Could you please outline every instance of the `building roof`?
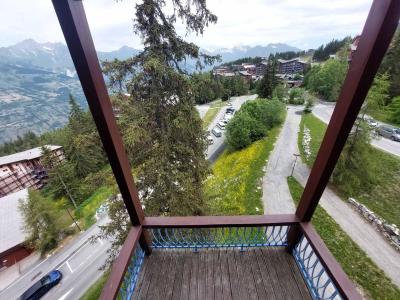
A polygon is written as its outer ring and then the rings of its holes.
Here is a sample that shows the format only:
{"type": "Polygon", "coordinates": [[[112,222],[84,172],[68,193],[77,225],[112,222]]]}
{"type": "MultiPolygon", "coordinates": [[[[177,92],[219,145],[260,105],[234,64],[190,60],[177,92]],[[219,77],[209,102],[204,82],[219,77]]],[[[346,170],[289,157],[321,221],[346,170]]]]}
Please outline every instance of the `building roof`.
{"type": "MultiPolygon", "coordinates": [[[[13,154],[1,157],[0,158],[0,166],[8,164],[26,160],[30,160],[38,158],[42,156],[42,154],[41,147],[37,147],[32,149],[31,149],[13,154]]],[[[56,150],[62,148],[62,146],[52,145],[44,145],[51,150],[56,150]]]]}
{"type": "Polygon", "coordinates": [[[278,62],[281,63],[287,63],[295,61],[299,61],[298,62],[303,64],[307,64],[307,62],[306,61],[302,61],[298,56],[297,58],[289,59],[291,60],[278,59],[278,62]]]}
{"type": "Polygon", "coordinates": [[[24,189],[19,191],[0,198],[0,253],[1,253],[24,242],[26,239],[25,235],[22,229],[23,225],[23,218],[21,214],[18,209],[19,199],[27,200],[28,196],[28,189],[24,189]]]}
{"type": "Polygon", "coordinates": [[[245,76],[251,76],[251,74],[246,71],[239,71],[239,74],[245,76]]]}

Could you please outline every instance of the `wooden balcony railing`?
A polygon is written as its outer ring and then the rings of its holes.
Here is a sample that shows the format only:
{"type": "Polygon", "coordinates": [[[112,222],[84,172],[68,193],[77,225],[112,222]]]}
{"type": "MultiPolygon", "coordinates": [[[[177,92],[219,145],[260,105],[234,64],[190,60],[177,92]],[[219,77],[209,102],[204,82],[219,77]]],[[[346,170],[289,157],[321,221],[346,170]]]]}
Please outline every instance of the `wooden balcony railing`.
{"type": "Polygon", "coordinates": [[[398,25],[400,14],[400,0],[374,0],[362,33],[358,47],[353,57],[330,122],[295,215],[273,216],[150,218],[145,218],[139,199],[137,189],[133,180],[129,163],[114,117],[113,111],[81,1],[73,0],[52,0],[58,18],[89,106],[133,226],[112,269],[111,274],[102,294],[101,299],[114,299],[118,297],[128,299],[132,296],[143,259],[144,253],[150,255],[152,247],[168,248],[175,247],[197,248],[220,247],[237,247],[241,248],[278,246],[285,247],[292,253],[314,299],[360,299],[360,295],[335,260],[310,224],[311,219],[335,166],[389,44],[398,25]]]}
{"type": "Polygon", "coordinates": [[[311,295],[315,299],[361,299],[355,287],[342,270],[311,225],[307,223],[300,223],[295,215],[267,215],[263,216],[211,217],[157,217],[145,218],[144,225],[132,228],[118,258],[114,264],[110,277],[103,290],[101,299],[131,299],[135,289],[144,256],[143,250],[136,245],[142,229],[150,232],[151,248],[172,249],[190,248],[195,252],[201,249],[224,248],[235,248],[246,252],[246,248],[257,247],[284,247],[288,246],[287,233],[290,227],[297,226],[301,229],[303,235],[293,249],[292,253],[311,295]]]}

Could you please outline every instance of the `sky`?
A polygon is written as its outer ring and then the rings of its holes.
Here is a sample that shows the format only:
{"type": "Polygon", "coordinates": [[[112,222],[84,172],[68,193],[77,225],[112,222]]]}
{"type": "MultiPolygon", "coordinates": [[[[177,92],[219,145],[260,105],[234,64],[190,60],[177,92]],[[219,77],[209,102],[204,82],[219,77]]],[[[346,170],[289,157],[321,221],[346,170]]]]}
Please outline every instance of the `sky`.
{"type": "MultiPolygon", "coordinates": [[[[284,43],[303,49],[315,48],[330,41],[334,38],[342,38],[348,35],[353,36],[360,33],[367,16],[372,0],[208,0],[207,4],[210,9],[218,18],[217,24],[210,25],[202,36],[186,35],[187,39],[194,42],[203,48],[211,50],[247,45],[252,46],[273,43],[284,43]]],[[[39,42],[65,42],[50,0],[1,0],[0,9],[0,46],[8,46],[28,38],[32,38],[39,42]]],[[[125,0],[116,2],[115,0],[83,0],[84,5],[96,48],[103,51],[109,51],[117,49],[125,45],[141,49],[141,41],[139,37],[134,35],[132,29],[132,21],[135,10],[135,3],[141,0],[125,0]]],[[[181,23],[176,23],[177,32],[184,36],[185,32],[181,23]]]]}

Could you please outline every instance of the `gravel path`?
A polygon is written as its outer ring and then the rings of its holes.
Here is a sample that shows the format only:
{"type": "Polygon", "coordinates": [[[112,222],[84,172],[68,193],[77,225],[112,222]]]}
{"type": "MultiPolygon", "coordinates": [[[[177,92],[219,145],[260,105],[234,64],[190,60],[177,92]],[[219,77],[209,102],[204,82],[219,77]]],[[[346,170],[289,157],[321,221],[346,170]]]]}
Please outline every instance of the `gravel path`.
{"type": "Polygon", "coordinates": [[[263,194],[262,198],[264,207],[264,214],[281,214],[294,213],[295,207],[288,187],[286,178],[290,175],[294,161],[294,154],[299,152],[297,144],[297,138],[301,117],[300,113],[302,108],[288,106],[287,117],[275,145],[274,149],[270,155],[266,172],[263,179],[263,194]]]}
{"type": "MultiPolygon", "coordinates": [[[[383,270],[386,274],[396,285],[400,287],[400,253],[393,249],[385,239],[368,223],[355,211],[346,203],[342,200],[328,187],[322,196],[320,204],[360,248],[364,250],[377,266],[383,270]]],[[[265,214],[293,213],[295,209],[287,184],[287,176],[290,175],[294,160],[293,153],[298,153],[297,138],[301,116],[297,112],[302,108],[289,107],[287,117],[274,149],[270,157],[267,167],[266,173],[263,179],[263,201],[265,214]]],[[[309,176],[310,170],[306,165],[298,161],[294,173],[295,178],[304,186],[309,176]]]]}

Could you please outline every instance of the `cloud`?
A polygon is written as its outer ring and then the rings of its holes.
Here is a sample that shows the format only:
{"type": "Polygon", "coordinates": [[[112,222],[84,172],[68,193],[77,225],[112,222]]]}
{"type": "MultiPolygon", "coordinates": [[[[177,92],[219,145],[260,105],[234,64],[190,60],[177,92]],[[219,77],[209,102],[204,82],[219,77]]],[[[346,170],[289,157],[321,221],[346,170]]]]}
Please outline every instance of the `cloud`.
{"type": "MultiPolygon", "coordinates": [[[[282,42],[305,49],[318,46],[332,39],[360,33],[367,16],[372,1],[368,0],[311,0],[208,0],[207,5],[218,17],[218,23],[207,28],[203,36],[188,35],[188,39],[207,49],[220,48],[227,48],[239,45],[263,45],[274,42],[282,42]]],[[[39,41],[64,41],[61,31],[50,0],[3,0],[0,12],[0,46],[10,45],[26,38],[33,38],[39,41]]],[[[141,39],[133,34],[132,21],[135,10],[135,3],[139,1],[127,0],[117,2],[112,0],[84,0],[84,4],[96,47],[100,50],[112,50],[125,45],[136,47],[141,47],[141,39]]],[[[178,23],[176,27],[179,34],[184,34],[184,28],[178,23]]]]}

